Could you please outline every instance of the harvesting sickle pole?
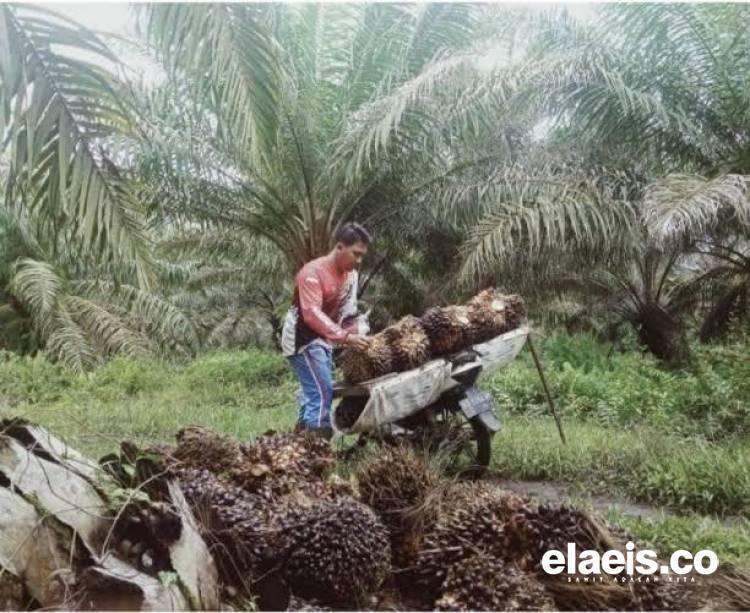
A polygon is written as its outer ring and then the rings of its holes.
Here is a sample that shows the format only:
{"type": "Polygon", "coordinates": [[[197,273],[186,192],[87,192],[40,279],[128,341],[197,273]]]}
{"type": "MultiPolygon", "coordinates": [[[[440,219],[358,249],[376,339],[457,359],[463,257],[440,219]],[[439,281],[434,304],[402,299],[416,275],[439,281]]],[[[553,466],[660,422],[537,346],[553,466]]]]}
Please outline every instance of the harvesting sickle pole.
{"type": "Polygon", "coordinates": [[[561,421],[556,411],[553,400],[548,387],[541,364],[533,344],[532,337],[532,333],[529,333],[527,340],[527,344],[529,348],[536,367],[552,414],[555,420],[559,434],[563,444],[566,444],[566,439],[562,427],[561,421]]]}

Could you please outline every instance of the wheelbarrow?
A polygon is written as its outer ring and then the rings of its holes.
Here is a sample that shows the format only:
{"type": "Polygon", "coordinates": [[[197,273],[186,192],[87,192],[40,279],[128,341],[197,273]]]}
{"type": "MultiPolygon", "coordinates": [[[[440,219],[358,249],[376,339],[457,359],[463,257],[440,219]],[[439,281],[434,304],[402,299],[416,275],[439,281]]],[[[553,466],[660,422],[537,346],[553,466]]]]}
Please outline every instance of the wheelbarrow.
{"type": "Polygon", "coordinates": [[[484,377],[511,363],[526,343],[531,330],[525,325],[458,353],[434,359],[413,370],[390,374],[354,385],[338,383],[334,386],[334,398],[340,399],[333,408],[333,428],[341,434],[360,434],[357,442],[350,452],[372,440],[382,444],[397,444],[407,441],[439,456],[447,471],[462,475],[479,476],[485,471],[490,462],[492,438],[502,426],[490,394],[480,389],[478,385],[484,377]]]}

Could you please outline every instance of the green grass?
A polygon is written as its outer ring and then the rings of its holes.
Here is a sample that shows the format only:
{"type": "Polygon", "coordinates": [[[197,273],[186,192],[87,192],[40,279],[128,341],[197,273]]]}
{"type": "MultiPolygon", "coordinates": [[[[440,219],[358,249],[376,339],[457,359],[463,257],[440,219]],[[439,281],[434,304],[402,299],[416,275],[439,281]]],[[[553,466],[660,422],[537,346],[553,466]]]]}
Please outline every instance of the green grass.
{"type": "Polygon", "coordinates": [[[731,563],[744,567],[750,567],[750,523],[746,520],[727,525],[714,518],[697,515],[677,516],[662,515],[656,518],[642,518],[629,516],[617,511],[610,511],[607,518],[612,524],[622,527],[635,537],[640,543],[653,549],[660,554],[667,554],[679,549],[695,552],[705,549],[711,549],[717,554],[721,563],[731,563]]]}
{"type": "Polygon", "coordinates": [[[750,442],[725,443],[720,445],[668,435],[652,427],[608,428],[584,421],[572,419],[563,420],[568,444],[562,445],[552,418],[513,416],[506,419],[504,429],[495,439],[493,446],[493,467],[504,476],[530,480],[550,479],[569,482],[594,492],[620,492],[634,500],[673,506],[678,510],[726,514],[750,514],[750,442]]]}
{"type": "MultiPolygon", "coordinates": [[[[622,353],[610,353],[610,347],[589,336],[552,335],[540,342],[539,347],[549,384],[560,412],[567,417],[581,419],[607,427],[630,427],[645,424],[669,434],[679,434],[716,441],[727,439],[741,440],[750,437],[750,342],[742,337],[730,345],[707,346],[694,345],[694,362],[689,369],[674,371],[664,369],[651,357],[634,350],[622,353]]],[[[510,367],[490,378],[486,384],[498,403],[514,414],[538,416],[548,412],[537,372],[526,351],[510,367]]]]}
{"type": "Polygon", "coordinates": [[[290,376],[286,362],[279,355],[257,351],[219,352],[205,355],[188,365],[173,365],[159,361],[115,360],[88,376],[72,376],[41,359],[0,360],[0,416],[18,415],[45,426],[84,452],[98,457],[116,448],[121,440],[128,439],[138,443],[173,441],[177,430],[189,424],[204,425],[246,440],[269,429],[290,428],[296,420],[296,384],[290,376]]]}

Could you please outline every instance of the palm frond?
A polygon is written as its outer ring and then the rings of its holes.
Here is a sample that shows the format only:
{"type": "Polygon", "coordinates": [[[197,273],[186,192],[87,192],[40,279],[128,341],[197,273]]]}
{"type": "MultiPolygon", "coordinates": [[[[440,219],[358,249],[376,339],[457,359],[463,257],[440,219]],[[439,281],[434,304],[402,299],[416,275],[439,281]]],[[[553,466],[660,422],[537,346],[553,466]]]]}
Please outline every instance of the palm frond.
{"type": "Polygon", "coordinates": [[[26,258],[22,258],[14,263],[11,278],[8,289],[32,316],[36,326],[40,331],[43,337],[49,336],[55,326],[60,297],[64,292],[64,282],[54,269],[46,262],[26,258]]]}
{"type": "Polygon", "coordinates": [[[83,331],[78,325],[65,306],[61,304],[58,309],[54,327],[50,330],[45,343],[45,350],[51,359],[60,363],[72,371],[79,373],[89,370],[99,362],[95,351],[83,331]]]}
{"type": "Polygon", "coordinates": [[[24,258],[14,264],[14,274],[9,285],[9,290],[31,316],[32,324],[50,357],[76,372],[81,372],[88,369],[97,361],[96,352],[68,309],[67,298],[63,280],[48,263],[24,258]]]}
{"type": "Polygon", "coordinates": [[[281,73],[271,27],[274,7],[270,5],[236,4],[154,4],[147,7],[148,16],[147,31],[172,75],[186,74],[194,79],[194,93],[201,98],[215,98],[215,108],[219,109],[226,133],[236,140],[238,149],[249,147],[256,161],[266,160],[270,149],[276,140],[281,82],[281,73]]]}
{"type": "Polygon", "coordinates": [[[90,300],[76,296],[66,296],[63,301],[65,309],[70,317],[85,334],[91,344],[97,345],[100,349],[99,353],[106,356],[117,354],[133,357],[143,356],[149,353],[149,344],[145,336],[131,329],[125,321],[102,306],[90,300]]]}
{"type": "Polygon", "coordinates": [[[178,343],[192,350],[198,349],[199,340],[193,325],[189,318],[179,309],[165,299],[155,294],[130,285],[122,284],[117,285],[111,282],[102,280],[75,281],[72,285],[77,294],[107,301],[121,306],[131,317],[139,319],[152,329],[159,340],[164,343],[178,343]]]}
{"type": "Polygon", "coordinates": [[[150,256],[149,245],[139,208],[132,196],[128,183],[119,173],[104,147],[104,139],[116,132],[130,130],[130,116],[115,80],[94,62],[79,59],[73,54],[84,52],[102,61],[117,61],[93,33],[39,8],[4,5],[0,12],[0,78],[2,94],[1,106],[5,106],[3,125],[12,148],[9,177],[6,187],[6,199],[12,202],[19,191],[30,210],[41,209],[51,219],[56,220],[59,229],[72,224],[83,250],[103,253],[114,261],[132,260],[137,264],[139,284],[148,286],[150,256]]]}
{"type": "Polygon", "coordinates": [[[343,164],[348,182],[353,182],[376,163],[377,157],[387,151],[394,141],[405,144],[435,130],[438,124],[431,125],[429,117],[420,112],[420,107],[430,100],[439,88],[449,86],[457,89],[465,80],[466,75],[476,71],[476,53],[450,53],[444,52],[427,65],[415,76],[401,83],[391,91],[362,106],[349,116],[337,146],[335,164],[343,164]]]}
{"type": "Polygon", "coordinates": [[[621,200],[611,201],[600,196],[597,191],[583,186],[568,185],[552,179],[541,183],[553,187],[551,191],[534,189],[534,181],[522,183],[509,193],[515,195],[514,199],[502,198],[491,205],[491,211],[478,221],[462,248],[462,263],[460,275],[464,281],[476,280],[493,270],[511,265],[538,260],[547,252],[559,254],[565,251],[575,251],[582,255],[629,249],[632,243],[631,234],[635,218],[635,209],[631,203],[621,200]]]}
{"type": "Polygon", "coordinates": [[[741,175],[724,175],[711,180],[695,175],[670,175],[656,181],[647,187],[644,200],[644,220],[651,234],[659,240],[690,237],[700,237],[713,230],[724,215],[729,215],[740,226],[750,227],[750,177],[741,175]]]}

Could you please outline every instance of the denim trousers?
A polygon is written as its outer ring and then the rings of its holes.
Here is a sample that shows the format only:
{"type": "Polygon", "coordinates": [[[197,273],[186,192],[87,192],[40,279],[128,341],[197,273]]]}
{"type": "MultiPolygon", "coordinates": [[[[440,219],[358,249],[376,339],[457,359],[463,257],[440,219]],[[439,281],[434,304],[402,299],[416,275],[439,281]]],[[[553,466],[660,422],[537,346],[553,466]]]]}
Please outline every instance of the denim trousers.
{"type": "Polygon", "coordinates": [[[309,428],[327,428],[331,426],[331,408],[333,397],[333,371],[332,348],[319,343],[312,343],[296,355],[287,357],[300,382],[301,390],[299,397],[299,407],[298,422],[309,428]]]}

